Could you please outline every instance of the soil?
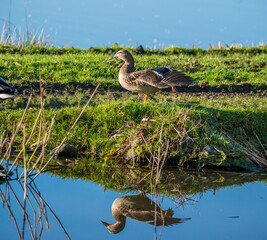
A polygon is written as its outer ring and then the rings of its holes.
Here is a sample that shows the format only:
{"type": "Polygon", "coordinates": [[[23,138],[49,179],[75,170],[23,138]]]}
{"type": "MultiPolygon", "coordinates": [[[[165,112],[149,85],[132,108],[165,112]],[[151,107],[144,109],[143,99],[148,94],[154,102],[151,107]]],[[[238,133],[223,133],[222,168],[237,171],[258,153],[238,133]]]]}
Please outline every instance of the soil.
{"type": "MultiPolygon", "coordinates": [[[[237,85],[222,85],[210,86],[207,84],[187,86],[185,87],[176,87],[177,94],[186,93],[192,95],[208,95],[212,96],[221,95],[230,95],[242,94],[242,96],[253,95],[257,93],[261,96],[267,96],[267,85],[266,84],[255,86],[248,83],[237,85]]],[[[94,89],[96,84],[88,83],[81,83],[73,81],[67,84],[57,83],[42,86],[47,94],[61,95],[66,94],[74,94],[78,91],[90,94],[94,89]]],[[[35,82],[33,83],[28,83],[22,86],[15,86],[18,95],[28,95],[31,93],[34,95],[39,95],[40,91],[40,82],[35,82]]],[[[103,93],[107,91],[112,92],[129,92],[120,86],[110,84],[108,85],[100,85],[99,92],[104,92],[103,93]]],[[[167,89],[162,89],[163,92],[172,92],[171,88],[167,89]]]]}

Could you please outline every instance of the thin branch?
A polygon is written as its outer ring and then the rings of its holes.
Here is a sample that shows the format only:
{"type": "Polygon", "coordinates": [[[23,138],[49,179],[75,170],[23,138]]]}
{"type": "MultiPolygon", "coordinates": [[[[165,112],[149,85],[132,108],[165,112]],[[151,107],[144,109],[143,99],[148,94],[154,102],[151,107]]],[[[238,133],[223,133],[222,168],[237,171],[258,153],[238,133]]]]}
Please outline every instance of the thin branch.
{"type": "Polygon", "coordinates": [[[79,115],[73,124],[69,131],[66,135],[64,139],[62,140],[61,144],[57,147],[56,151],[52,154],[50,158],[47,162],[43,167],[36,175],[32,180],[33,181],[46,167],[49,163],[54,157],[60,149],[67,139],[70,133],[76,125],[83,113],[87,107],[90,103],[98,88],[100,84],[99,82],[95,89],[88,101],[79,115]]]}

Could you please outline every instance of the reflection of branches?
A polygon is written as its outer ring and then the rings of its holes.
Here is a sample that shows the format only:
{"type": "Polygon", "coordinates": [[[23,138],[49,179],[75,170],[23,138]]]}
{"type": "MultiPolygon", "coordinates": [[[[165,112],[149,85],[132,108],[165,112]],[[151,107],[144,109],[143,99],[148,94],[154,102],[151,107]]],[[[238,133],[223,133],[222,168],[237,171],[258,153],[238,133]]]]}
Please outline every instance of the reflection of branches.
{"type": "MultiPolygon", "coordinates": [[[[166,226],[165,225],[165,218],[166,214],[173,213],[172,209],[169,209],[164,213],[161,208],[161,203],[158,192],[158,185],[160,181],[162,170],[165,164],[170,145],[169,146],[169,141],[170,140],[166,139],[163,140],[162,136],[164,124],[164,121],[161,125],[161,127],[158,146],[158,150],[157,154],[151,150],[145,139],[143,135],[142,134],[142,138],[147,148],[151,155],[152,165],[150,172],[150,174],[145,176],[146,177],[150,175],[150,179],[151,193],[152,198],[151,201],[153,198],[153,189],[154,191],[154,198],[155,202],[154,204],[155,208],[154,225],[154,236],[155,240],[157,239],[157,225],[158,227],[157,221],[158,217],[157,212],[158,205],[160,208],[160,221],[162,221],[162,227],[166,226]]],[[[180,191],[177,193],[179,193],[177,198],[182,206],[189,198],[185,197],[183,193],[180,191]]],[[[161,236],[162,229],[161,228],[160,235],[161,236]]],[[[141,179],[144,180],[145,178],[141,179]]]]}
{"type": "Polygon", "coordinates": [[[41,239],[42,234],[44,229],[44,220],[48,230],[49,228],[48,214],[47,210],[48,208],[58,222],[65,234],[68,239],[70,238],[66,230],[61,222],[57,216],[48,204],[43,198],[34,181],[31,182],[31,184],[27,184],[25,185],[23,180],[19,180],[13,181],[11,186],[10,180],[5,182],[5,193],[0,188],[0,197],[3,205],[7,207],[12,218],[14,222],[20,239],[29,239],[24,235],[27,226],[28,228],[32,239],[41,239]],[[15,201],[23,212],[22,227],[20,231],[19,226],[17,218],[12,210],[12,206],[10,202],[15,201]],[[14,184],[18,184],[19,188],[15,190],[12,185],[14,184]],[[23,202],[19,199],[24,195],[23,202]],[[31,211],[27,207],[29,204],[31,211]],[[33,221],[31,217],[31,213],[33,216],[33,221]],[[18,190],[21,189],[22,191],[18,190]]]}
{"type": "Polygon", "coordinates": [[[17,126],[14,125],[12,135],[4,134],[0,137],[0,152],[1,156],[3,151],[3,158],[0,159],[0,168],[1,171],[0,180],[5,180],[6,186],[5,194],[1,191],[1,199],[4,205],[6,205],[15,223],[20,239],[24,239],[26,221],[29,228],[32,239],[40,239],[43,231],[43,221],[45,220],[47,229],[49,229],[49,224],[47,214],[47,208],[50,211],[58,222],[69,240],[70,238],[62,224],[57,216],[43,198],[34,182],[34,180],[38,175],[47,170],[46,168],[51,160],[52,160],[65,142],[94,96],[100,84],[98,83],[91,96],[68,132],[57,149],[52,155],[46,163],[44,161],[46,149],[51,135],[56,115],[53,116],[50,123],[46,120],[44,108],[44,92],[42,86],[41,75],[40,77],[40,109],[29,136],[26,133],[26,126],[25,117],[30,105],[32,94],[28,99],[27,105],[17,126]],[[16,219],[16,218],[11,209],[11,204],[10,191],[19,206],[23,212],[22,229],[20,233],[16,219]],[[9,183],[10,180],[15,180],[20,186],[24,194],[23,201],[20,201],[18,196],[9,183]],[[18,175],[18,163],[22,158],[24,167],[22,171],[18,175]],[[33,224],[31,223],[27,206],[29,204],[33,212],[33,224]],[[17,153],[15,159],[7,171],[7,167],[13,153],[17,153]],[[36,134],[36,131],[39,131],[37,138],[38,141],[35,144],[29,145],[31,141],[36,134]],[[16,179],[10,179],[12,172],[15,168],[16,175],[16,179]],[[23,147],[19,150],[14,152],[13,150],[17,144],[23,147]],[[4,160],[7,162],[6,167],[3,171],[1,166],[4,160]],[[22,131],[23,135],[22,141],[18,136],[20,131],[22,131]],[[37,167],[39,169],[38,173],[33,174],[37,167]],[[29,150],[26,149],[30,149],[31,155],[27,155],[29,150]],[[19,144],[14,140],[19,139],[19,144]],[[36,128],[39,124],[39,130],[36,128]],[[36,158],[35,162],[32,161],[36,158]]]}
{"type": "Polygon", "coordinates": [[[47,205],[47,207],[54,216],[62,228],[69,240],[70,238],[68,234],[63,226],[61,222],[57,216],[50,207],[47,203],[41,196],[41,195],[36,186],[33,180],[32,182],[34,186],[34,187],[30,185],[30,186],[35,193],[39,196],[42,202],[46,207],[47,205]]]}
{"type": "Polygon", "coordinates": [[[9,213],[11,216],[15,224],[20,240],[21,238],[22,240],[21,236],[18,226],[16,219],[11,209],[10,203],[11,202],[7,200],[1,189],[0,188],[1,199],[4,205],[6,205],[9,211],[9,213]]]}

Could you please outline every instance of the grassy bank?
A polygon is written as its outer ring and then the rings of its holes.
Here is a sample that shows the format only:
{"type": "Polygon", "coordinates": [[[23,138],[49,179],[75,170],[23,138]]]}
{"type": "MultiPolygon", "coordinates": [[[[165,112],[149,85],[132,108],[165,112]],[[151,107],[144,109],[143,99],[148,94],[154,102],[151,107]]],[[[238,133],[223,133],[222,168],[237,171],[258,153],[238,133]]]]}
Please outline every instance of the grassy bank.
{"type": "MultiPolygon", "coordinates": [[[[228,95],[223,92],[191,93],[186,92],[177,94],[162,92],[156,94],[145,104],[142,96],[122,91],[119,87],[117,77],[121,62],[107,60],[118,48],[96,48],[85,50],[70,48],[66,49],[34,47],[24,48],[0,46],[0,58],[1,76],[19,89],[21,94],[12,101],[8,100],[0,103],[0,133],[6,129],[12,131],[14,122],[18,122],[24,110],[28,98],[27,94],[38,89],[37,81],[41,77],[46,92],[44,102],[44,117],[48,121],[56,114],[55,122],[48,145],[47,150],[54,148],[60,143],[85,104],[96,82],[101,82],[100,90],[82,116],[77,125],[68,138],[68,143],[75,146],[81,154],[98,160],[106,166],[126,164],[141,166],[147,166],[153,157],[162,158],[166,155],[166,164],[178,166],[199,168],[207,166],[214,166],[233,169],[239,168],[253,170],[256,166],[250,158],[249,154],[255,154],[264,157],[267,139],[266,56],[266,48],[213,49],[209,50],[176,48],[157,51],[146,50],[143,54],[135,53],[136,65],[136,70],[161,66],[166,66],[183,71],[195,79],[196,84],[201,84],[213,86],[223,84],[228,86],[228,95]],[[254,92],[236,93],[236,86],[247,84],[251,85],[254,92]],[[81,87],[74,87],[70,82],[87,83],[81,87]]],[[[36,94],[32,101],[25,117],[26,135],[30,135],[32,127],[40,109],[40,97],[36,94]]],[[[36,143],[38,136],[38,125],[35,135],[29,144],[36,143]]],[[[20,142],[23,136],[21,131],[17,136],[16,142],[20,142]]]]}
{"type": "MultiPolygon", "coordinates": [[[[39,47],[31,47],[25,48],[0,46],[0,58],[1,76],[18,86],[22,86],[37,81],[40,75],[45,81],[44,85],[50,85],[56,83],[66,84],[66,88],[68,88],[68,83],[74,81],[81,83],[85,82],[89,83],[102,82],[102,88],[110,88],[119,86],[117,79],[118,71],[121,65],[120,61],[109,60],[108,57],[114,54],[118,49],[118,47],[110,48],[93,48],[88,50],[84,50],[72,48],[61,49],[50,47],[45,48],[39,47]]],[[[266,47],[259,47],[257,48],[244,48],[214,49],[207,50],[199,49],[189,49],[175,48],[157,51],[149,50],[142,54],[135,53],[134,49],[126,48],[134,54],[136,70],[147,69],[162,66],[167,66],[174,69],[181,70],[193,78],[197,85],[207,81],[210,86],[222,84],[240,84],[247,83],[257,87],[263,85],[266,87],[267,74],[266,65],[266,47]]]]}

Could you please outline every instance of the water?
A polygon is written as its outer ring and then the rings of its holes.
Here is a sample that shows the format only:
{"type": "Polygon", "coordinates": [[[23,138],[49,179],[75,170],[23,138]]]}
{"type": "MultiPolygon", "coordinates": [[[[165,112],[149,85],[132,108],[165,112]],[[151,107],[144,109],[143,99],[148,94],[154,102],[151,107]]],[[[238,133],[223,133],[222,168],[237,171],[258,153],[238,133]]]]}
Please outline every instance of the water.
{"type": "Polygon", "coordinates": [[[159,46],[164,48],[171,44],[176,46],[191,47],[195,45],[205,48],[209,48],[209,43],[217,45],[219,40],[223,44],[238,43],[249,46],[253,44],[257,45],[261,42],[266,42],[267,30],[266,26],[267,20],[267,2],[263,0],[234,0],[216,1],[210,0],[200,1],[196,0],[180,1],[169,0],[163,1],[152,0],[140,1],[119,0],[113,1],[108,0],[94,1],[78,0],[74,1],[70,0],[49,0],[45,1],[37,0],[2,0],[0,10],[0,27],[6,22],[10,21],[12,29],[15,26],[25,32],[27,28],[31,31],[39,32],[43,28],[46,35],[51,35],[51,42],[57,46],[73,46],[83,48],[88,48],[92,46],[104,46],[116,43],[133,46],[140,44],[148,47],[159,46]]]}
{"type": "MultiPolygon", "coordinates": [[[[225,182],[230,181],[223,187],[221,182],[213,179],[214,175],[210,174],[200,174],[202,180],[208,184],[214,184],[214,189],[204,187],[201,192],[196,192],[190,197],[195,201],[189,201],[181,207],[177,205],[177,199],[159,194],[161,210],[173,209],[175,218],[191,218],[182,222],[166,227],[158,226],[155,232],[154,226],[143,221],[138,221],[127,217],[125,227],[117,234],[111,234],[101,222],[116,223],[111,212],[111,207],[114,200],[123,196],[138,195],[136,191],[121,192],[110,189],[105,190],[103,186],[84,180],[63,179],[47,174],[40,175],[35,181],[36,187],[43,198],[57,216],[71,239],[154,239],[156,234],[157,239],[265,239],[267,234],[266,223],[267,219],[266,215],[267,185],[259,179],[267,179],[265,174],[257,174],[233,175],[232,181],[223,172],[225,182]],[[254,182],[245,182],[253,175],[255,176],[254,182]]],[[[0,209],[1,239],[19,239],[13,219],[9,215],[8,207],[4,206],[0,209]]],[[[68,239],[58,221],[47,207],[49,225],[50,229],[46,229],[46,225],[43,217],[43,226],[42,239],[68,239]]],[[[16,219],[19,231],[22,236],[23,213],[16,201],[13,192],[8,187],[11,201],[11,209],[16,219]]],[[[8,182],[19,200],[23,203],[23,191],[17,180],[8,182]]],[[[29,204],[27,204],[27,212],[32,225],[34,221],[34,214],[29,204]]],[[[26,221],[25,228],[25,239],[32,239],[26,221]]],[[[3,195],[7,188],[7,183],[2,183],[0,189],[3,195]]],[[[31,196],[31,201],[38,215],[38,207],[36,207],[35,201],[31,196]]],[[[181,177],[181,173],[171,172],[181,177]]],[[[187,176],[184,180],[189,181],[187,176]]]]}

